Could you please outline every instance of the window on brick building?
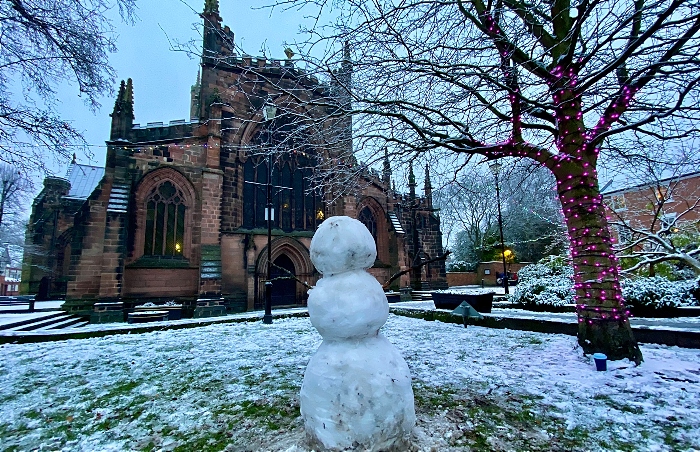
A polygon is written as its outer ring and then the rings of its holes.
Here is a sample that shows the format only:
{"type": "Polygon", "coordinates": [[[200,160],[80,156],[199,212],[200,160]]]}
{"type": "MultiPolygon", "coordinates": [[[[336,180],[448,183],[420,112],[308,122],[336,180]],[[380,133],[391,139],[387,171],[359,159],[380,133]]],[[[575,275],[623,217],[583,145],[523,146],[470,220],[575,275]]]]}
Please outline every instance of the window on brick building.
{"type": "Polygon", "coordinates": [[[621,225],[616,226],[617,231],[618,239],[619,244],[624,244],[629,243],[632,239],[632,234],[630,230],[630,229],[625,226],[621,225]]]}
{"type": "Polygon", "coordinates": [[[625,198],[623,194],[619,194],[621,195],[615,195],[610,198],[609,204],[611,208],[615,211],[627,210],[626,202],[625,198]]]}
{"type": "Polygon", "coordinates": [[[171,182],[166,180],[152,190],[146,199],[146,216],[144,250],[144,255],[159,256],[182,256],[184,247],[185,213],[187,207],[183,193],[171,182]]]}

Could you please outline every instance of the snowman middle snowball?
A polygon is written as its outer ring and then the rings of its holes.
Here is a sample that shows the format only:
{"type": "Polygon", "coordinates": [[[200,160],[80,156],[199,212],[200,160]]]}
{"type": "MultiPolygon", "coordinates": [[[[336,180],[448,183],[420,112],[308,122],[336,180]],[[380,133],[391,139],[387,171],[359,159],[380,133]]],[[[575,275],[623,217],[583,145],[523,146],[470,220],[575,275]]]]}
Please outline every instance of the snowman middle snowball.
{"type": "Polygon", "coordinates": [[[373,237],[362,223],[349,217],[330,217],[319,227],[312,240],[310,250],[311,260],[323,276],[309,293],[308,306],[311,321],[323,338],[323,342],[308,364],[300,394],[301,413],[310,442],[323,450],[399,450],[405,445],[415,424],[415,409],[409,369],[399,352],[379,331],[388,317],[389,307],[381,285],[365,270],[373,265],[376,257],[376,248],[373,237]]]}

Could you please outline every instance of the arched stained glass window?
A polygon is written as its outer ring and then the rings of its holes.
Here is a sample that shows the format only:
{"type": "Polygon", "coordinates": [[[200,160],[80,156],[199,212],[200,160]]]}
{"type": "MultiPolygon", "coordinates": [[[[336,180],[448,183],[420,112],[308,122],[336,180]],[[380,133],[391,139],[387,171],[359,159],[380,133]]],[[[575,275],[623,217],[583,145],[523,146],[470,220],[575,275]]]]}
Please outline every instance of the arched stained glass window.
{"type": "MultiPolygon", "coordinates": [[[[307,156],[301,156],[295,152],[282,153],[273,160],[271,178],[271,204],[274,211],[272,227],[286,232],[297,231],[311,231],[324,220],[325,214],[321,188],[315,186],[311,164],[307,156]]],[[[242,227],[246,229],[266,228],[267,184],[270,173],[267,156],[250,155],[243,165],[243,210],[242,227]]]]}
{"type": "Polygon", "coordinates": [[[267,198],[266,185],[268,181],[268,177],[269,173],[267,164],[263,162],[257,166],[257,176],[256,180],[258,184],[256,187],[256,202],[255,206],[256,214],[256,227],[267,227],[266,216],[266,210],[267,198]]]}
{"type": "Polygon", "coordinates": [[[376,243],[377,235],[377,224],[374,216],[371,211],[368,207],[364,207],[360,212],[358,216],[358,220],[364,224],[370,232],[376,243]]]}
{"type": "Polygon", "coordinates": [[[316,214],[315,207],[315,200],[312,183],[312,170],[308,168],[303,169],[304,197],[305,228],[312,231],[315,227],[315,218],[316,214]]]}
{"type": "Polygon", "coordinates": [[[182,193],[171,181],[164,181],[153,190],[146,199],[146,219],[144,251],[144,255],[159,256],[182,256],[184,244],[183,242],[185,223],[185,211],[187,207],[182,193]]]}
{"type": "MultiPolygon", "coordinates": [[[[292,231],[292,201],[291,190],[282,189],[281,194],[280,213],[282,230],[286,231],[292,231]]],[[[289,163],[285,163],[282,170],[281,177],[281,185],[284,187],[292,187],[292,180],[291,171],[289,163]]]]}
{"type": "Polygon", "coordinates": [[[298,230],[304,230],[304,192],[303,175],[301,169],[296,169],[294,172],[292,184],[293,188],[294,204],[293,203],[294,217],[294,228],[298,230]]]}
{"type": "Polygon", "coordinates": [[[256,186],[249,182],[255,182],[255,166],[253,161],[249,158],[244,165],[244,181],[246,181],[243,185],[243,227],[253,229],[256,223],[255,218],[255,198],[256,186]]]}

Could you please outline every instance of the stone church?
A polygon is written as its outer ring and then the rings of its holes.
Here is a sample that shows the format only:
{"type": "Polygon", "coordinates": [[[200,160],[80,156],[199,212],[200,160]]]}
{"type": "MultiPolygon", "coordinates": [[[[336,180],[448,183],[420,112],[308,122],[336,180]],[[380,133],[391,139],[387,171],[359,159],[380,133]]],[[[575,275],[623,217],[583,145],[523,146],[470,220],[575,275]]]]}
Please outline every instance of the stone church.
{"type": "MultiPolygon", "coordinates": [[[[111,129],[104,168],[72,162],[65,177],[46,177],[43,189],[34,202],[28,232],[22,279],[23,292],[65,298],[64,309],[78,313],[88,313],[96,301],[123,301],[126,308],[145,301],[177,300],[190,307],[199,299],[223,299],[226,305],[251,310],[264,304],[264,282],[270,278],[273,282],[273,306],[304,305],[307,289],[288,274],[313,286],[320,276],[311,263],[308,250],[315,228],[330,215],[347,215],[361,220],[369,229],[377,242],[378,256],[371,273],[383,284],[394,274],[443,254],[439,217],[432,205],[430,180],[426,173],[423,196],[416,195],[416,182],[411,169],[408,194],[400,194],[391,188],[391,167],[385,156],[383,172],[362,168],[356,189],[339,191],[317,177],[323,161],[358,169],[354,159],[340,160],[352,147],[351,119],[332,114],[349,103],[352,72],[349,50],[345,49],[343,63],[323,82],[295,67],[290,54],[283,61],[241,56],[232,51],[233,32],[221,24],[217,0],[206,0],[203,16],[204,32],[200,74],[192,89],[191,119],[141,125],[135,122],[134,86],[131,79],[121,84],[111,118],[111,129]],[[268,177],[273,189],[272,241],[268,245],[266,213],[268,177]],[[265,120],[262,109],[272,103],[278,108],[275,119],[265,120]],[[267,274],[267,250],[271,246],[272,272],[267,274]],[[304,121],[292,120],[302,109],[304,121]],[[273,146],[276,152],[260,152],[273,146]]],[[[413,270],[392,283],[391,289],[408,286],[437,288],[446,287],[444,261],[435,261],[413,270]]]]}

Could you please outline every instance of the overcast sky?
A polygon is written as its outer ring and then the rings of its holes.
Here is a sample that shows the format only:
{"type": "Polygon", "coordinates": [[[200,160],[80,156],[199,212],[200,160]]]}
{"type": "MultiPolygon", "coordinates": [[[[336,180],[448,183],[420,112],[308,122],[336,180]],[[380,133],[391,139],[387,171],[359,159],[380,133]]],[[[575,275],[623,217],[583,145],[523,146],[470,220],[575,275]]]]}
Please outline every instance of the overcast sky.
{"type": "MultiPolygon", "coordinates": [[[[193,39],[200,41],[200,33],[194,28],[201,26],[202,20],[195,14],[202,11],[205,0],[138,0],[137,22],[133,25],[122,23],[116,10],[114,16],[115,24],[118,30],[118,52],[111,55],[111,63],[117,74],[116,92],[119,80],[133,78],[135,123],[145,124],[151,122],[189,119],[190,88],[195,82],[200,61],[193,56],[173,50],[171,43],[184,42],[193,39]]],[[[306,20],[304,11],[280,11],[260,8],[272,0],[222,0],[219,5],[223,25],[227,25],[234,31],[236,43],[252,55],[261,55],[260,48],[266,46],[268,58],[284,58],[284,43],[299,40],[299,25],[306,20]]],[[[78,96],[77,86],[63,86],[60,91],[61,104],[57,107],[60,113],[82,131],[94,154],[92,161],[78,152],[78,161],[82,163],[103,166],[105,157],[105,141],[109,138],[110,114],[114,106],[115,94],[103,97],[100,110],[93,113],[78,96]]],[[[68,162],[53,169],[55,174],[64,175],[68,162]]]]}
{"type": "MultiPolygon", "coordinates": [[[[105,166],[105,142],[109,137],[110,117],[120,79],[133,78],[135,123],[143,124],[161,121],[167,124],[170,120],[189,119],[190,88],[195,82],[200,60],[196,56],[174,50],[172,45],[195,39],[198,43],[197,50],[201,49],[200,31],[202,20],[196,15],[203,10],[204,0],[138,0],[137,20],[133,25],[122,23],[116,10],[112,16],[118,32],[117,51],[110,59],[117,76],[113,94],[103,97],[100,110],[93,112],[82,102],[76,86],[62,86],[59,92],[61,103],[58,107],[59,113],[83,132],[93,154],[92,160],[78,152],[79,163],[105,166]]],[[[284,11],[265,8],[272,0],[220,0],[220,13],[223,25],[228,25],[235,34],[236,44],[252,55],[262,55],[261,48],[266,47],[267,58],[284,58],[285,42],[292,42],[303,38],[299,33],[300,24],[312,22],[306,16],[315,12],[309,9],[302,11],[284,11]]],[[[54,167],[54,174],[61,176],[65,173],[68,161],[54,167]]],[[[602,185],[611,176],[601,167],[602,185]]]]}

